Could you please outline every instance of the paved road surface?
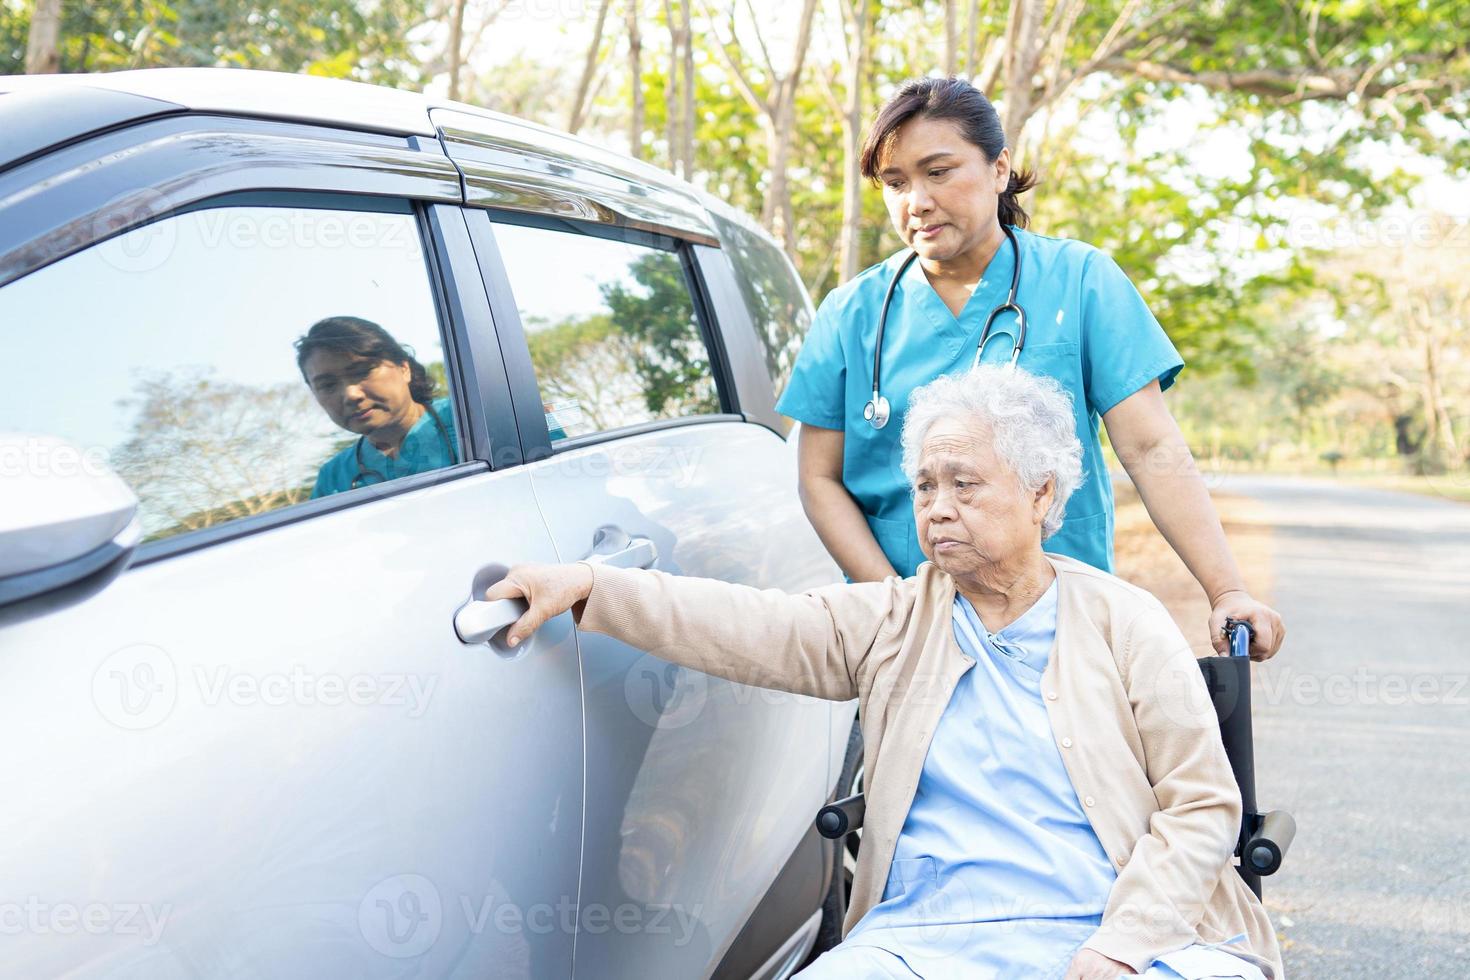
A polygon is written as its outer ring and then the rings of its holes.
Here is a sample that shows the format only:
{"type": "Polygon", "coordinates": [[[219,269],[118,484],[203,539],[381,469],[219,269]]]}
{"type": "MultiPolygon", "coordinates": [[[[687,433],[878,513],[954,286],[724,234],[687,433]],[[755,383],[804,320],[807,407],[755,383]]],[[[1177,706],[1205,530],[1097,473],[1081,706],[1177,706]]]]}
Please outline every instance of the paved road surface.
{"type": "Polygon", "coordinates": [[[1282,873],[1265,883],[1268,909],[1287,942],[1285,957],[1290,980],[1349,980],[1353,978],[1470,979],[1470,505],[1431,497],[1349,488],[1317,481],[1237,477],[1224,480],[1221,489],[1259,500],[1274,531],[1274,597],[1290,633],[1278,658],[1256,668],[1254,699],[1259,801],[1264,808],[1283,807],[1296,815],[1300,833],[1282,873]]]}

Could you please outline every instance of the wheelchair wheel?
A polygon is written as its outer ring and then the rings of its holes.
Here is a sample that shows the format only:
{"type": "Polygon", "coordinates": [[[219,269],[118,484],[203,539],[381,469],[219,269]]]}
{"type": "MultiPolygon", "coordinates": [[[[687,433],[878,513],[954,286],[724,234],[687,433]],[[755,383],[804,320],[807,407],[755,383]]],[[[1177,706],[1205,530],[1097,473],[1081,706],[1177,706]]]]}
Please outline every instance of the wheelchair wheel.
{"type": "MultiPolygon", "coordinates": [[[[821,954],[839,944],[842,938],[842,926],[847,911],[860,841],[861,833],[861,828],[848,834],[842,839],[829,888],[822,907],[822,923],[812,950],[803,968],[821,954]]],[[[843,798],[863,791],[863,741],[860,727],[856,719],[850,732],[841,773],[836,785],[835,799],[843,798]]]]}

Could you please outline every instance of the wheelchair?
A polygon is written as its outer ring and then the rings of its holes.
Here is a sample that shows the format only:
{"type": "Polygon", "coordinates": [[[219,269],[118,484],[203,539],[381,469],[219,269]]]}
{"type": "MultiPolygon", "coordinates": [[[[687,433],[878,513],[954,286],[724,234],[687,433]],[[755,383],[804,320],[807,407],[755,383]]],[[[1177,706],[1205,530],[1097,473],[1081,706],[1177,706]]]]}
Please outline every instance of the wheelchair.
{"type": "MultiPolygon", "coordinates": [[[[1252,633],[1248,622],[1232,620],[1227,623],[1230,655],[1201,658],[1197,661],[1203,673],[1221,731],[1223,743],[1243,799],[1243,818],[1234,853],[1238,872],[1258,898],[1262,897],[1261,879],[1278,872],[1297,831],[1294,818],[1282,809],[1262,813],[1257,810],[1253,748],[1249,646],[1252,633]]],[[[865,807],[865,795],[861,793],[830,803],[819,811],[815,827],[824,838],[836,840],[861,829],[865,807]]],[[[847,850],[856,853],[850,841],[847,850]]]]}

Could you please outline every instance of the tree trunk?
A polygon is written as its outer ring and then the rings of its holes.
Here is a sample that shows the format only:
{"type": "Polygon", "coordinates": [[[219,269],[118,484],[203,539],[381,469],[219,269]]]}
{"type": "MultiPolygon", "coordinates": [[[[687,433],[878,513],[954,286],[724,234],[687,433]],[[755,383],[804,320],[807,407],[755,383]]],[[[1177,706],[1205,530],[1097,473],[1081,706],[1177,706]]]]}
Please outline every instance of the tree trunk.
{"type": "Polygon", "coordinates": [[[681,37],[683,45],[683,63],[681,113],[683,118],[682,133],[684,145],[681,155],[683,166],[682,176],[687,180],[693,180],[695,164],[695,90],[692,30],[692,0],[683,0],[681,7],[681,37]]]}
{"type": "Polygon", "coordinates": [[[769,195],[775,207],[768,207],[778,224],[771,225],[773,232],[791,257],[795,258],[794,212],[786,169],[795,128],[795,103],[806,56],[810,43],[817,0],[804,0],[799,28],[790,69],[776,88],[777,97],[772,115],[772,138],[775,143],[769,156],[773,168],[769,195]]]}
{"type": "Polygon", "coordinates": [[[50,74],[60,72],[60,54],[59,50],[62,7],[61,0],[36,0],[30,23],[25,60],[25,73],[30,74],[50,74]]]}
{"type": "Polygon", "coordinates": [[[956,73],[957,53],[957,17],[956,0],[944,0],[944,58],[942,68],[944,76],[952,76],[956,73]]]}
{"type": "Polygon", "coordinates": [[[666,139],[668,150],[668,169],[675,174],[680,172],[683,143],[680,131],[681,115],[679,108],[679,74],[682,62],[681,55],[681,39],[672,0],[663,0],[663,6],[670,37],[670,49],[664,90],[666,113],[666,139]]]}
{"type": "Polygon", "coordinates": [[[967,0],[965,43],[965,54],[963,66],[963,73],[973,81],[976,69],[975,65],[978,25],[977,20],[978,16],[979,0],[967,0]]]}
{"type": "Polygon", "coordinates": [[[448,97],[452,101],[458,101],[460,97],[460,78],[462,67],[463,29],[467,4],[467,0],[452,0],[451,11],[448,66],[450,75],[448,97]]]}
{"type": "Polygon", "coordinates": [[[1004,90],[1005,112],[1004,129],[1014,157],[1022,132],[1033,112],[1032,99],[1033,83],[1041,48],[1040,28],[1044,11],[1044,0],[1014,0],[1005,54],[1005,86],[1004,90]]]}
{"type": "Polygon", "coordinates": [[[582,124],[589,108],[588,97],[595,72],[607,15],[611,5],[611,0],[601,0],[592,40],[589,45],[575,98],[569,113],[567,132],[576,133],[582,124]]]}
{"type": "Polygon", "coordinates": [[[632,105],[629,130],[630,146],[630,154],[637,159],[642,159],[642,137],[644,126],[644,95],[642,87],[641,64],[641,38],[638,19],[639,13],[638,6],[639,0],[628,0],[627,11],[627,21],[629,40],[629,57],[632,105]]]}
{"type": "Polygon", "coordinates": [[[1424,331],[1425,377],[1424,391],[1426,423],[1426,442],[1431,453],[1441,462],[1453,467],[1460,463],[1458,443],[1451,418],[1444,401],[1439,366],[1441,353],[1439,341],[1433,326],[1429,325],[1424,331]]]}
{"type": "Polygon", "coordinates": [[[838,282],[846,282],[858,273],[861,263],[862,177],[858,166],[864,113],[864,87],[867,75],[869,30],[869,0],[856,0],[852,20],[852,34],[845,74],[845,98],[841,120],[843,159],[842,215],[839,242],[838,282]]]}

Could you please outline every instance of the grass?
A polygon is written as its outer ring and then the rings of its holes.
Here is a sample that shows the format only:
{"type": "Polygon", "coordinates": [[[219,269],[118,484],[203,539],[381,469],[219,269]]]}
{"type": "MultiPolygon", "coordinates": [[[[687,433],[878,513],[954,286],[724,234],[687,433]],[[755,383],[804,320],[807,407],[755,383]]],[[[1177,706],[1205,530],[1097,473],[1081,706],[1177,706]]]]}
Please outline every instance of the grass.
{"type": "MultiPolygon", "coordinates": [[[[1208,628],[1210,607],[1203,590],[1153,524],[1132,484],[1124,480],[1116,482],[1115,570],[1120,577],[1153,593],[1168,609],[1198,657],[1213,654],[1208,628]]],[[[1241,568],[1249,592],[1260,601],[1271,603],[1271,528],[1258,505],[1247,498],[1223,493],[1212,494],[1232,551],[1241,568]]]]}

